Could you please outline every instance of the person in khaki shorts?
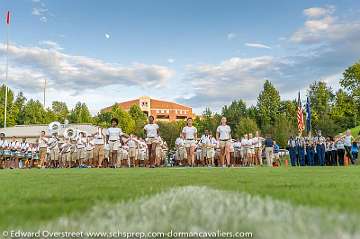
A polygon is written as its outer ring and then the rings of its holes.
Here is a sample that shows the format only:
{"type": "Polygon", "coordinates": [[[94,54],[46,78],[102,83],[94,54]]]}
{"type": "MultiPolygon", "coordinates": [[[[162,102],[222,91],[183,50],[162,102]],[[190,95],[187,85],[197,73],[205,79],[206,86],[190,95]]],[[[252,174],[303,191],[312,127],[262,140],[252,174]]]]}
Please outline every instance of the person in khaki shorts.
{"type": "Polygon", "coordinates": [[[92,166],[95,167],[102,167],[102,163],[104,160],[104,150],[105,136],[101,127],[98,127],[97,129],[97,133],[96,133],[92,135],[94,137],[93,142],[94,146],[93,153],[93,159],[92,166]]]}
{"type": "Polygon", "coordinates": [[[158,143],[159,131],[159,126],[155,123],[154,122],[154,118],[153,116],[149,116],[148,120],[148,124],[144,126],[144,132],[146,136],[146,142],[148,146],[148,158],[147,162],[150,167],[155,167],[156,153],[156,148],[158,143]]]}
{"type": "Polygon", "coordinates": [[[219,125],[216,131],[216,138],[218,142],[219,140],[220,154],[220,163],[222,167],[225,167],[224,162],[224,158],[226,158],[227,166],[230,166],[230,150],[231,130],[230,126],[226,125],[227,121],[226,117],[222,117],[221,121],[221,125],[219,125]]]}
{"type": "Polygon", "coordinates": [[[175,142],[176,150],[176,165],[186,165],[187,159],[187,155],[185,145],[185,141],[183,137],[183,136],[182,132],[178,138],[177,138],[175,142]]]}
{"type": "Polygon", "coordinates": [[[193,124],[193,120],[192,118],[188,118],[187,121],[187,125],[182,129],[183,138],[185,138],[185,146],[187,153],[187,166],[191,166],[193,167],[195,163],[195,151],[197,135],[197,129],[191,124],[193,124]]]}
{"type": "Polygon", "coordinates": [[[72,167],[71,162],[71,149],[72,145],[71,144],[70,139],[66,139],[64,143],[61,146],[61,154],[62,160],[64,167],[69,168],[71,168],[72,167]]]}
{"type": "Polygon", "coordinates": [[[85,150],[86,144],[86,136],[84,132],[80,132],[79,134],[79,138],[78,136],[76,144],[77,152],[77,164],[80,166],[82,166],[84,163],[86,156],[86,148],[85,150]]]}
{"type": "Polygon", "coordinates": [[[94,143],[91,136],[88,136],[86,140],[86,148],[85,146],[86,151],[86,155],[85,160],[87,165],[92,167],[96,167],[97,166],[94,162],[94,143]]]}
{"type": "Polygon", "coordinates": [[[129,167],[134,166],[135,166],[135,160],[137,155],[137,151],[139,143],[139,142],[133,134],[132,133],[128,139],[127,139],[126,143],[129,148],[128,152],[129,164],[128,162],[129,167]]]}
{"type": "Polygon", "coordinates": [[[44,166],[45,168],[47,152],[48,142],[48,137],[45,136],[45,131],[41,131],[41,132],[40,136],[38,140],[39,148],[39,156],[40,162],[39,167],[43,168],[44,166]]]}
{"type": "Polygon", "coordinates": [[[59,157],[59,146],[58,144],[59,140],[58,136],[56,132],[55,131],[52,135],[52,136],[48,141],[49,156],[50,160],[50,167],[54,168],[58,167],[59,157]]]}
{"type": "Polygon", "coordinates": [[[113,118],[111,121],[111,127],[107,129],[106,136],[106,143],[109,144],[110,150],[110,162],[111,166],[115,166],[117,162],[118,151],[122,144],[121,142],[123,134],[122,130],[118,126],[118,120],[117,118],[113,118]]]}

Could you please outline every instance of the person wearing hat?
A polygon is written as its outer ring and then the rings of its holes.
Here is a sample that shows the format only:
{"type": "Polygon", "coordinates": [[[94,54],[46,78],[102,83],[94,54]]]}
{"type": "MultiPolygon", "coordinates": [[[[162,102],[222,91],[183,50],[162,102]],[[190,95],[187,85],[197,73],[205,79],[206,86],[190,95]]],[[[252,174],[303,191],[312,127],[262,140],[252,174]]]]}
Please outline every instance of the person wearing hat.
{"type": "Polygon", "coordinates": [[[110,156],[110,162],[111,166],[115,166],[117,164],[118,152],[118,151],[121,146],[121,142],[123,134],[124,135],[121,129],[121,128],[118,127],[118,119],[116,118],[112,118],[111,121],[111,127],[107,129],[106,134],[106,142],[109,146],[110,150],[109,158],[110,156]]]}
{"type": "Polygon", "coordinates": [[[321,131],[319,130],[318,129],[317,136],[315,136],[314,141],[316,145],[316,151],[319,162],[319,166],[324,166],[325,164],[325,139],[322,135],[321,131]]]}

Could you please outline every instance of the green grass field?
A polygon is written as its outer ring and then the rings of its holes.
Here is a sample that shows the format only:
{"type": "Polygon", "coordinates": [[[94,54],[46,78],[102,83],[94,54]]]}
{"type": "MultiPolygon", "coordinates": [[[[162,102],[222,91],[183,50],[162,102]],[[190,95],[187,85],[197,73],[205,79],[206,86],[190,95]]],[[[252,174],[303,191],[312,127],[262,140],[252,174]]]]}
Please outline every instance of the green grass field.
{"type": "Polygon", "coordinates": [[[31,228],[43,225],[60,217],[80,215],[95,206],[120,202],[128,202],[146,196],[150,196],[173,188],[185,186],[206,186],[210,188],[233,192],[245,192],[251,195],[266,196],[282,201],[289,202],[293,205],[303,205],[343,213],[348,213],[360,215],[360,167],[334,167],[318,168],[232,168],[228,169],[212,168],[195,168],[179,169],[175,168],[145,169],[92,169],[28,170],[0,170],[0,177],[1,186],[0,203],[1,207],[0,214],[0,229],[16,227],[31,228]]]}

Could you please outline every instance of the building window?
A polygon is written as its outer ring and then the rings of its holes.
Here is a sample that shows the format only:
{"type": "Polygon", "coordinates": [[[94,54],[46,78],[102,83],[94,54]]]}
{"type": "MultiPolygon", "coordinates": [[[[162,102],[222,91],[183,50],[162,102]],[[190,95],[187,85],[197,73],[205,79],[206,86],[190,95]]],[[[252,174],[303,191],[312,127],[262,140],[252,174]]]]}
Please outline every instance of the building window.
{"type": "Polygon", "coordinates": [[[169,115],[157,115],[157,117],[156,118],[161,120],[168,119],[169,119],[169,115]]]}

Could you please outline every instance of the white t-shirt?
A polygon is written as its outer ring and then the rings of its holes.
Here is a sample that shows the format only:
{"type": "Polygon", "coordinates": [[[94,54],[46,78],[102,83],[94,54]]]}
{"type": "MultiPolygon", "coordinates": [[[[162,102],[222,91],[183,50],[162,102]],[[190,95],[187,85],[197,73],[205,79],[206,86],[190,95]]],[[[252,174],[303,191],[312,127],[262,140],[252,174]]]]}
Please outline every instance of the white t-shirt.
{"type": "Polygon", "coordinates": [[[250,146],[250,144],[249,140],[244,138],[244,139],[241,140],[241,146],[247,148],[251,147],[250,146]]]}
{"type": "Polygon", "coordinates": [[[344,145],[348,147],[351,147],[352,145],[352,141],[351,143],[352,139],[352,136],[345,136],[344,139],[344,145]]]}
{"type": "Polygon", "coordinates": [[[23,141],[20,145],[21,150],[23,151],[27,151],[28,147],[29,149],[29,145],[26,141],[25,144],[23,141]]]}
{"type": "Polygon", "coordinates": [[[175,145],[179,147],[183,147],[184,145],[184,140],[182,138],[178,137],[175,142],[175,145]]]}
{"type": "Polygon", "coordinates": [[[204,145],[206,145],[211,144],[211,140],[209,135],[205,136],[207,135],[202,135],[201,140],[200,138],[200,143],[204,145]]]}
{"type": "Polygon", "coordinates": [[[10,142],[9,146],[11,149],[12,150],[18,149],[20,147],[20,143],[16,141],[11,141],[13,142],[10,142]]]}
{"type": "Polygon", "coordinates": [[[146,132],[148,138],[156,138],[158,136],[157,131],[159,128],[159,126],[158,125],[153,123],[154,124],[149,124],[145,125],[144,129],[146,132]]]}
{"type": "Polygon", "coordinates": [[[136,141],[133,139],[129,139],[127,142],[127,146],[130,148],[136,148],[136,141]]]}
{"type": "Polygon", "coordinates": [[[108,128],[106,132],[106,135],[109,136],[109,140],[112,141],[120,140],[120,136],[123,134],[121,129],[119,128],[114,128],[110,127],[112,128],[108,128]]]}
{"type": "Polygon", "coordinates": [[[190,126],[185,126],[182,131],[182,133],[186,134],[185,135],[185,139],[188,140],[194,140],[195,138],[195,134],[197,133],[197,129],[193,126],[189,127],[190,126]]]}
{"type": "Polygon", "coordinates": [[[0,147],[4,148],[8,147],[8,142],[5,140],[0,140],[0,147]]]}
{"type": "Polygon", "coordinates": [[[230,126],[226,125],[219,125],[217,129],[217,133],[219,133],[219,139],[222,140],[229,140],[231,136],[230,137],[231,130],[230,126]]]}
{"type": "Polygon", "coordinates": [[[47,143],[47,139],[44,137],[40,137],[39,140],[39,147],[42,148],[46,148],[48,146],[47,143]]]}

